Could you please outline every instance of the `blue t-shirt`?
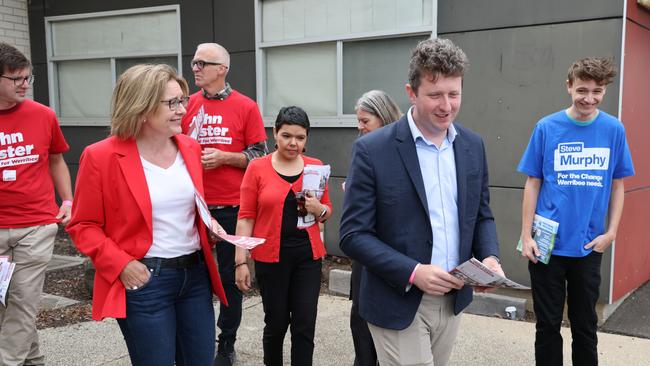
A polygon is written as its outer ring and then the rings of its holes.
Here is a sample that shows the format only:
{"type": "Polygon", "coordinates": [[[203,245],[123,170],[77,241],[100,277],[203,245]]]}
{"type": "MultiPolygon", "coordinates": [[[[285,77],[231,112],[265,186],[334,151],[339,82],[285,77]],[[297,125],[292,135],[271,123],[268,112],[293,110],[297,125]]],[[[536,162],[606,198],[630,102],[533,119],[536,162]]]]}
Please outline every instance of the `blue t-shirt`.
{"type": "Polygon", "coordinates": [[[634,175],[634,169],[623,125],[618,119],[600,110],[593,122],[580,123],[570,118],[565,110],[543,117],[536,125],[518,168],[520,172],[542,180],[541,187],[537,202],[536,213],[559,223],[558,233],[552,255],[582,257],[590,253],[584,246],[605,231],[605,221],[609,204],[612,180],[634,175]]]}

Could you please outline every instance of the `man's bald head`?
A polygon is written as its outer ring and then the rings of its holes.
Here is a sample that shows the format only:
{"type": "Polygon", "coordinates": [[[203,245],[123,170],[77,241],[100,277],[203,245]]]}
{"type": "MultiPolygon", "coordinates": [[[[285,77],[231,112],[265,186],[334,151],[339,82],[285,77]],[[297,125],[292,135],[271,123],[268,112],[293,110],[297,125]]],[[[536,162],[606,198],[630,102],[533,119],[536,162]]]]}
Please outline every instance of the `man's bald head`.
{"type": "Polygon", "coordinates": [[[228,51],[224,47],[219,44],[215,43],[202,43],[197,46],[197,51],[201,50],[206,52],[216,60],[221,63],[229,69],[230,67],[230,56],[228,51]]]}
{"type": "Polygon", "coordinates": [[[194,73],[195,85],[203,89],[208,93],[212,95],[222,90],[225,86],[225,80],[230,67],[230,57],[228,51],[222,46],[216,43],[204,43],[198,45],[192,63],[192,72],[194,73]]]}

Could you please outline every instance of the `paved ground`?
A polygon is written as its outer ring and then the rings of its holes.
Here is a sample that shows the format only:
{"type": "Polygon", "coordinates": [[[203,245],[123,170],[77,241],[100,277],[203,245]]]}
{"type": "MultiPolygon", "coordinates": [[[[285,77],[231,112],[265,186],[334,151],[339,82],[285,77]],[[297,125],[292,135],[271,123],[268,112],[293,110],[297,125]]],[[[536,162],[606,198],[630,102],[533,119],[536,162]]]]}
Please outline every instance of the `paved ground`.
{"type": "MultiPolygon", "coordinates": [[[[473,315],[463,315],[461,328],[450,365],[533,365],[533,351],[534,324],[473,315]]],[[[51,328],[40,331],[42,347],[47,357],[47,365],[108,365],[113,366],[130,365],[125,346],[115,320],[108,320],[103,322],[90,322],[59,328],[51,328]]],[[[344,298],[325,295],[320,297],[314,360],[314,365],[353,365],[353,349],[348,325],[349,301],[344,298]]],[[[650,358],[650,340],[613,334],[599,333],[599,348],[601,365],[626,366],[647,365],[650,358]]],[[[263,325],[263,312],[260,297],[245,299],[243,320],[236,347],[240,366],[262,364],[261,338],[263,325]]],[[[562,329],[565,336],[565,359],[570,360],[568,354],[570,338],[567,329],[562,329]]],[[[285,356],[289,355],[289,339],[285,343],[285,356]]]]}
{"type": "Polygon", "coordinates": [[[603,325],[602,329],[608,332],[641,337],[650,338],[650,281],[631,294],[607,320],[603,325]]]}
{"type": "MultiPolygon", "coordinates": [[[[463,318],[460,331],[450,365],[496,365],[533,364],[534,323],[465,314],[463,318]]],[[[112,319],[101,322],[89,322],[63,327],[46,329],[39,332],[43,349],[47,357],[47,365],[108,365],[113,366],[130,365],[125,345],[116,322],[112,319]]],[[[599,333],[599,349],[601,365],[629,366],[650,365],[650,295],[650,281],[630,295],[601,328],[607,331],[626,335],[599,333]]],[[[320,297],[317,325],[314,365],[353,365],[353,349],[348,323],[350,302],[344,297],[324,295],[320,297]]],[[[244,301],[244,315],[236,347],[240,366],[262,364],[261,338],[263,326],[263,311],[260,297],[250,297],[244,301]]],[[[56,256],[50,269],[78,265],[80,258],[56,256]]],[[[45,295],[41,305],[47,307],[67,306],[65,298],[49,298],[45,295]]],[[[568,329],[563,329],[565,356],[566,364],[570,365],[570,333],[568,329]]],[[[285,357],[290,354],[290,333],[285,342],[285,357]]]]}

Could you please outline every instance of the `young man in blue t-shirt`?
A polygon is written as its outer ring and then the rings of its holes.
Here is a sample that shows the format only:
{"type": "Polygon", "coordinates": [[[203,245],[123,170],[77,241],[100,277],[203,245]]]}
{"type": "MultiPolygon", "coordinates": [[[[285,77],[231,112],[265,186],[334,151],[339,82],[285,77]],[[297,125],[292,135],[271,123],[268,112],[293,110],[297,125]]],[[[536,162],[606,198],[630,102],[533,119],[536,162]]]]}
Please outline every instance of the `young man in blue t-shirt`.
{"type": "Polygon", "coordinates": [[[572,333],[572,357],[574,365],[597,365],[597,316],[595,308],[599,293],[602,254],[615,239],[623,208],[624,196],[623,178],[635,174],[622,122],[597,108],[604,98],[607,86],[617,73],[610,59],[588,58],[576,61],[568,70],[567,88],[573,102],[570,107],[542,118],[537,124],[517,170],[529,176],[525,184],[522,208],[522,255],[528,258],[534,307],[537,320],[536,329],[535,354],[537,365],[562,365],[563,345],[560,329],[566,297],[572,333]],[[539,249],[530,235],[535,214],[560,223],[550,261],[546,265],[538,261],[539,249]]]}

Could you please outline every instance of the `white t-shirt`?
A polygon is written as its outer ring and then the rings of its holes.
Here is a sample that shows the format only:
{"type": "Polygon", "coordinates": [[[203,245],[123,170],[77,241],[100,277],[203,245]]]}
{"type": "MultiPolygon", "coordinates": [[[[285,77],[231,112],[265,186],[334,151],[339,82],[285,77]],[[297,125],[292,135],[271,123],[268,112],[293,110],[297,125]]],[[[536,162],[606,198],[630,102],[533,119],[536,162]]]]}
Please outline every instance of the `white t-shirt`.
{"type": "Polygon", "coordinates": [[[141,158],[152,204],[153,243],[145,257],[148,258],[152,257],[171,258],[192,253],[200,249],[200,241],[195,223],[195,203],[194,196],[195,188],[188,172],[184,160],[179,152],[174,162],[169,168],[164,169],[141,158]]]}

